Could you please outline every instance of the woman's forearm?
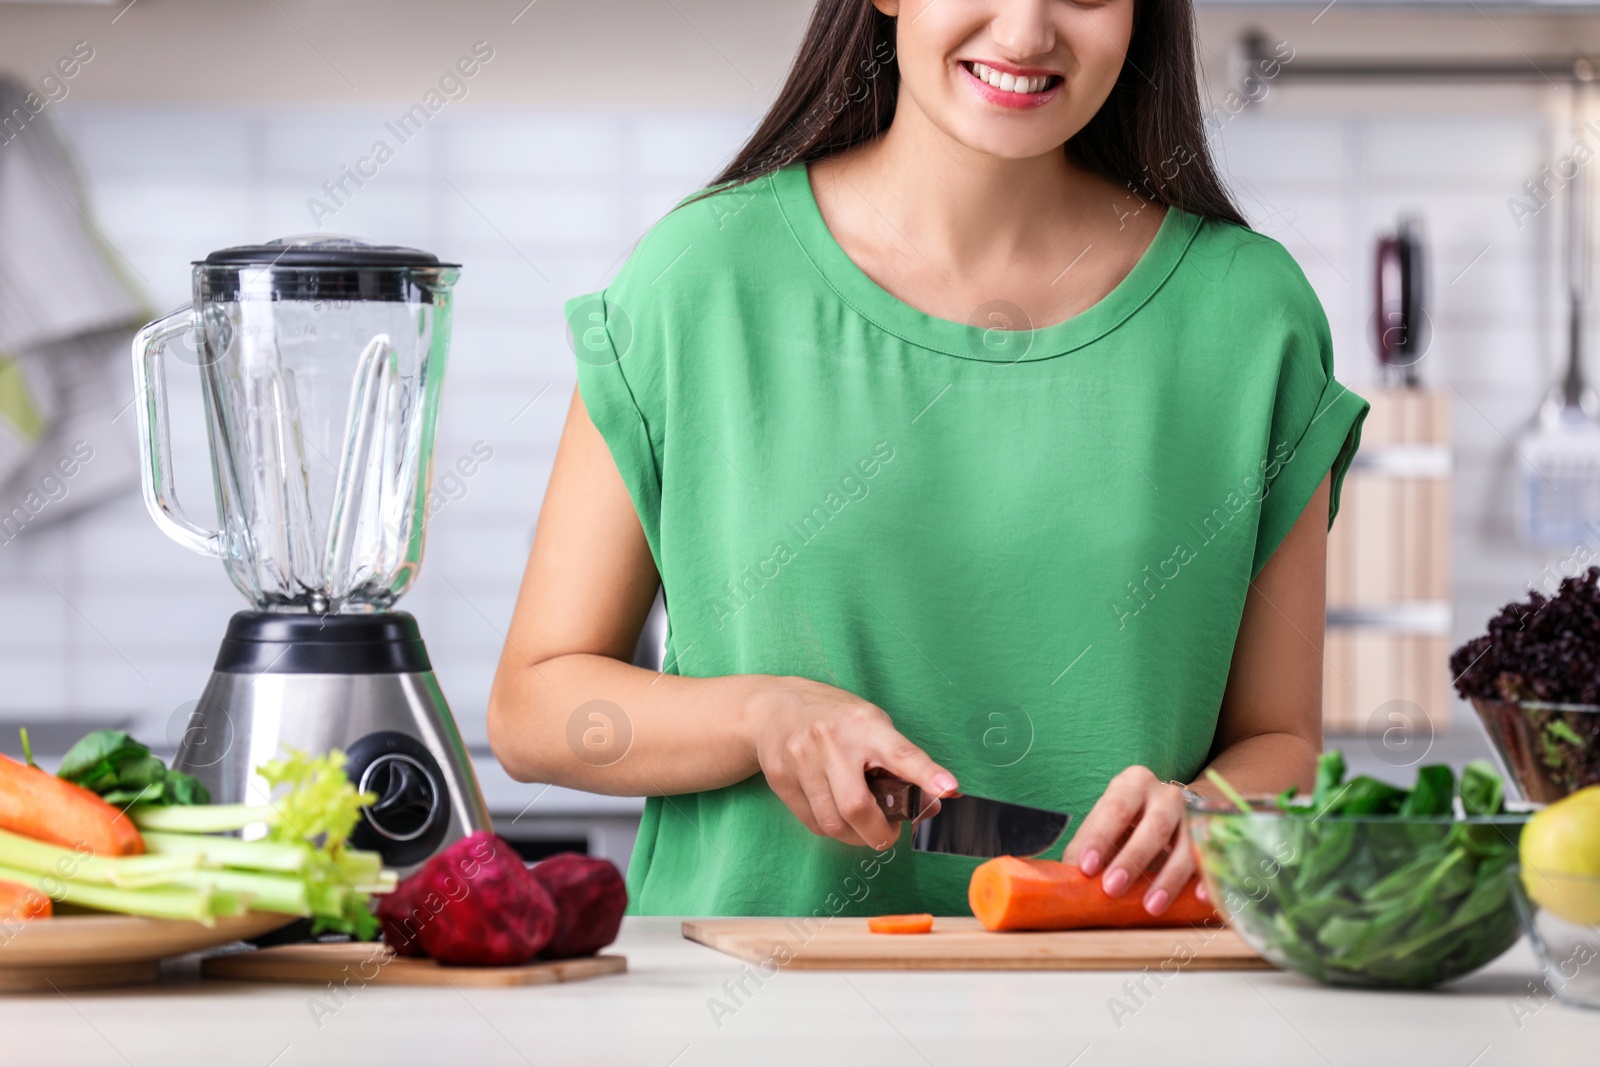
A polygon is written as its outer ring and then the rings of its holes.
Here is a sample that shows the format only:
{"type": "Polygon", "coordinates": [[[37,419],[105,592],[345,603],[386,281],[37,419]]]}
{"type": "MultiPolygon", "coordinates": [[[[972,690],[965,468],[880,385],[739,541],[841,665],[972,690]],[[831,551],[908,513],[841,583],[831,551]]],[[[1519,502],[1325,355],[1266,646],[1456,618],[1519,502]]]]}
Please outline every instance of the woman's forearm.
{"type": "Polygon", "coordinates": [[[719,788],[738,782],[759,771],[749,727],[751,697],[764,680],[761,676],[691,678],[645,670],[604,655],[573,653],[530,664],[503,664],[489,701],[489,737],[496,756],[513,777],[612,795],[676,794],[719,788]]]}

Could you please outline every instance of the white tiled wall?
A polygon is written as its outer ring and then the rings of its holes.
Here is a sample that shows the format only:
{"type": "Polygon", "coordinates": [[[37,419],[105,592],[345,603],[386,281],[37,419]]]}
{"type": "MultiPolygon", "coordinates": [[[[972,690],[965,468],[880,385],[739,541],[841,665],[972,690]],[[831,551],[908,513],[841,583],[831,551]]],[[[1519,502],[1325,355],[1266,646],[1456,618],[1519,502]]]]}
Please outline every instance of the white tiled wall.
{"type": "MultiPolygon", "coordinates": [[[[482,440],[494,455],[432,519],[423,576],[401,604],[420,618],[438,672],[470,745],[484,743],[484,706],[574,377],[559,309],[564,298],[602,286],[642,230],[680,197],[701,185],[736,147],[754,116],[722,112],[559,112],[484,108],[436,118],[321,228],[421,247],[464,263],[436,457],[441,470],[482,440]]],[[[246,605],[216,562],[190,553],[160,534],[134,493],[69,524],[32,531],[0,550],[0,717],[128,716],[159,737],[175,711],[198,696],[228,616],[246,605]]],[[[190,261],[216,248],[316,229],[305,201],[383,135],[387,111],[260,111],[96,105],[61,106],[57,118],[77,149],[104,233],[162,311],[188,302],[190,261]]],[[[193,369],[171,360],[172,418],[180,500],[203,522],[213,513],[201,413],[193,369]]]]}
{"type": "MultiPolygon", "coordinates": [[[[565,297],[601,286],[642,230],[676,199],[705,181],[757,117],[743,112],[553,111],[479,108],[440,115],[323,228],[427,248],[465,263],[437,459],[447,465],[482,439],[495,456],[433,520],[423,578],[402,604],[420,617],[441,678],[470,743],[483,743],[483,708],[573,378],[558,307],[565,297]]],[[[1329,310],[1341,376],[1358,389],[1375,376],[1365,325],[1371,313],[1369,257],[1374,235],[1404,209],[1421,213],[1432,243],[1435,338],[1423,371],[1431,386],[1457,389],[1457,632],[1462,638],[1540,573],[1544,559],[1510,544],[1507,521],[1509,445],[1548,385],[1558,353],[1551,252],[1558,212],[1549,211],[1518,232],[1504,202],[1553,155],[1544,117],[1387,117],[1269,110],[1238,116],[1219,131],[1221,158],[1251,219],[1296,255],[1329,310]]],[[[217,565],[166,540],[133,495],[67,526],[24,537],[0,553],[0,716],[126,714],[162,731],[175,710],[198,695],[227,616],[244,605],[217,565]]],[[[313,229],[305,200],[381,135],[386,111],[251,111],[65,104],[56,113],[81,155],[103,230],[163,310],[188,300],[188,261],[218,247],[313,229]]],[[[180,493],[199,514],[209,514],[209,476],[194,382],[173,381],[180,493]]]]}

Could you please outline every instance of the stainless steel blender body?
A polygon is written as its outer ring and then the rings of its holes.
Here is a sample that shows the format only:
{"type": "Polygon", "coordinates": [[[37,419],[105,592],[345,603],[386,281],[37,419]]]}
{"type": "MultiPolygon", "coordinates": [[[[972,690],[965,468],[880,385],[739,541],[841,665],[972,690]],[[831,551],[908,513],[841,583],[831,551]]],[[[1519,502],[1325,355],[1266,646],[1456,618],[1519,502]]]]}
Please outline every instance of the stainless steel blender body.
{"type": "Polygon", "coordinates": [[[255,768],[285,747],[347,750],[351,779],[380,795],[355,836],[395,866],[412,866],[445,840],[489,825],[473,773],[411,616],[390,609],[417,577],[422,558],[435,426],[451,326],[451,290],[459,268],[422,251],[314,236],[215,252],[193,266],[193,305],[146,326],[134,340],[133,355],[145,505],[168,535],[197,552],[217,557],[253,609],[234,616],[175,763],[205,781],[220,803],[263,799],[255,768]],[[173,491],[164,366],[174,348],[199,369],[209,438],[218,524],[213,530],[187,517],[173,491]]]}
{"type": "Polygon", "coordinates": [[[319,616],[303,613],[246,611],[232,617],[208,683],[191,716],[174,765],[200,779],[218,801],[264,803],[269,796],[255,769],[287,748],[317,753],[336,748],[345,750],[350,781],[376,797],[351,836],[352,844],[382,853],[387,865],[409,872],[446,843],[491,825],[469,758],[436,679],[413,617],[406,612],[372,612],[319,616]]]}

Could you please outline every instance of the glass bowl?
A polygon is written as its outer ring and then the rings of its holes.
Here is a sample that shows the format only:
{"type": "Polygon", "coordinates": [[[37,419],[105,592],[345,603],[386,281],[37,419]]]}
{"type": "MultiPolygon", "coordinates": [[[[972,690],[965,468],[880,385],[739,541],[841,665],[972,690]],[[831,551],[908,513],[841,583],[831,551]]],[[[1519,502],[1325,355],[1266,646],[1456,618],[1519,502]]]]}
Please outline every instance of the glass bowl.
{"type": "Polygon", "coordinates": [[[1512,886],[1512,893],[1520,918],[1540,961],[1549,988],[1564,1002],[1581,1007],[1600,1008],[1600,876],[1563,874],[1522,867],[1512,886]]]}
{"type": "Polygon", "coordinates": [[[1587,785],[1600,784],[1600,706],[1535,702],[1510,702],[1474,697],[1471,701],[1501,762],[1517,784],[1525,800],[1537,803],[1551,803],[1587,785]]]}
{"type": "Polygon", "coordinates": [[[1450,981],[1487,964],[1508,950],[1522,935],[1512,896],[1518,834],[1526,815],[1482,817],[1288,816],[1264,802],[1249,814],[1209,801],[1190,806],[1187,823],[1211,899],[1238,934],[1272,963],[1330,985],[1421,989],[1450,981]]]}

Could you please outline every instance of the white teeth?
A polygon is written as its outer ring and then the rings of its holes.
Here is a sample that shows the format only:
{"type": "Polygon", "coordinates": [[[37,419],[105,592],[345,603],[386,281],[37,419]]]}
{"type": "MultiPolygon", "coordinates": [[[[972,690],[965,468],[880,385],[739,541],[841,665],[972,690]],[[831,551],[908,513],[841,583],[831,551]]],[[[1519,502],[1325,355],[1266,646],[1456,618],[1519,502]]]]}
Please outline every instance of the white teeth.
{"type": "Polygon", "coordinates": [[[999,72],[982,63],[972,62],[969,68],[975,76],[986,83],[1002,91],[1026,94],[1041,92],[1049,82],[1049,76],[1019,77],[1006,73],[999,72]]]}

